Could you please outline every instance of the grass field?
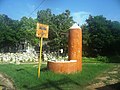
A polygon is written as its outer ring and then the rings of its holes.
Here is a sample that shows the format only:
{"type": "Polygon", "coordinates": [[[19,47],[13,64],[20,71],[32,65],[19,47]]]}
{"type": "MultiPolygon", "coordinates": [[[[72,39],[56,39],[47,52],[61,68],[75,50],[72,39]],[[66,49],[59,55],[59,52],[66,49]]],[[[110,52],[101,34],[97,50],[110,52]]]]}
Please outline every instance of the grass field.
{"type": "Polygon", "coordinates": [[[41,74],[41,76],[39,80],[37,77],[37,65],[29,64],[22,65],[6,64],[0,64],[0,72],[7,74],[14,82],[15,86],[16,86],[17,90],[43,90],[41,89],[48,90],[67,90],[65,89],[74,90],[78,90],[82,89],[89,83],[93,80],[95,80],[93,79],[104,71],[108,69],[109,69],[115,65],[113,64],[98,63],[96,64],[89,64],[85,63],[87,64],[83,64],[83,68],[82,72],[78,72],[73,74],[56,74],[46,69],[46,65],[42,65],[41,74]]]}

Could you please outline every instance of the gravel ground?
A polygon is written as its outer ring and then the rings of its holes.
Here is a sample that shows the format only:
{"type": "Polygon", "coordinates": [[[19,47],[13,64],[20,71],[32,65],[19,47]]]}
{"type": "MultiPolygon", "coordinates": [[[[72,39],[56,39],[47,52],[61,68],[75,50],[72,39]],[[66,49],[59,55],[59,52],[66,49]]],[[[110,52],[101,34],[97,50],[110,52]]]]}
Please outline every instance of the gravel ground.
{"type": "Polygon", "coordinates": [[[1,73],[0,74],[0,90],[15,90],[15,87],[12,80],[5,75],[1,73]]]}
{"type": "Polygon", "coordinates": [[[105,72],[101,75],[96,78],[90,85],[86,87],[86,90],[120,90],[120,64],[116,64],[112,70],[109,70],[105,72]]]}

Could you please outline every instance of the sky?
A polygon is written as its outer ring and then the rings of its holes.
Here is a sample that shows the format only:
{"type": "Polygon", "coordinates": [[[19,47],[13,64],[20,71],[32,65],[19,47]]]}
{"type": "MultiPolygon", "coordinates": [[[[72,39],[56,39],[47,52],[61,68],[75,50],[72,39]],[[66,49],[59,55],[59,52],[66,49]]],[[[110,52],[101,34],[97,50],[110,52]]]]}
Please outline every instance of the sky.
{"type": "Polygon", "coordinates": [[[71,14],[71,16],[73,16],[74,21],[81,25],[85,23],[85,21],[88,17],[90,15],[94,16],[98,15],[102,15],[108,19],[109,20],[115,21],[119,21],[120,23],[120,0],[45,0],[44,1],[40,6],[40,4],[43,0],[0,0],[0,14],[5,14],[9,17],[15,20],[20,20],[23,16],[35,18],[37,17],[37,11],[40,10],[46,10],[47,8],[51,9],[52,13],[56,14],[56,15],[61,13],[65,11],[66,10],[70,10],[71,14]],[[38,7],[39,5],[39,8],[36,7],[38,7]]]}

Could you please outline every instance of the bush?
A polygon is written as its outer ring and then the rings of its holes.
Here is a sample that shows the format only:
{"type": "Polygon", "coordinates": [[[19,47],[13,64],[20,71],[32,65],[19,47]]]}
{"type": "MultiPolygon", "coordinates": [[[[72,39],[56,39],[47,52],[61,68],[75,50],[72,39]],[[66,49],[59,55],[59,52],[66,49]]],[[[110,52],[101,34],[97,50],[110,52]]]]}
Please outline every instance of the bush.
{"type": "Polygon", "coordinates": [[[109,59],[105,56],[97,56],[96,60],[97,59],[99,61],[101,61],[107,63],[109,62],[109,59]]]}
{"type": "Polygon", "coordinates": [[[109,62],[112,63],[120,63],[120,56],[118,55],[114,56],[109,56],[108,59],[109,57],[109,62]]]}

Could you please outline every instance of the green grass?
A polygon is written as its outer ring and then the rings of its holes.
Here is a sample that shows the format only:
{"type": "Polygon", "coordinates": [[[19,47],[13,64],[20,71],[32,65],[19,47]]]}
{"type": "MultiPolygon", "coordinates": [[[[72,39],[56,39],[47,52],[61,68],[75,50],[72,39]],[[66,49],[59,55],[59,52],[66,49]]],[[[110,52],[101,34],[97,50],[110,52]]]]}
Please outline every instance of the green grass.
{"type": "Polygon", "coordinates": [[[37,77],[37,66],[28,64],[24,65],[5,64],[0,64],[0,72],[7,74],[14,82],[16,87],[17,87],[17,90],[67,90],[65,89],[72,90],[78,90],[82,89],[89,83],[98,75],[102,72],[114,66],[114,64],[107,64],[101,63],[93,64],[89,64],[85,63],[87,64],[83,64],[83,68],[82,72],[78,72],[73,74],[56,74],[46,69],[46,65],[42,65],[41,74],[41,76],[39,80],[37,77]]]}

